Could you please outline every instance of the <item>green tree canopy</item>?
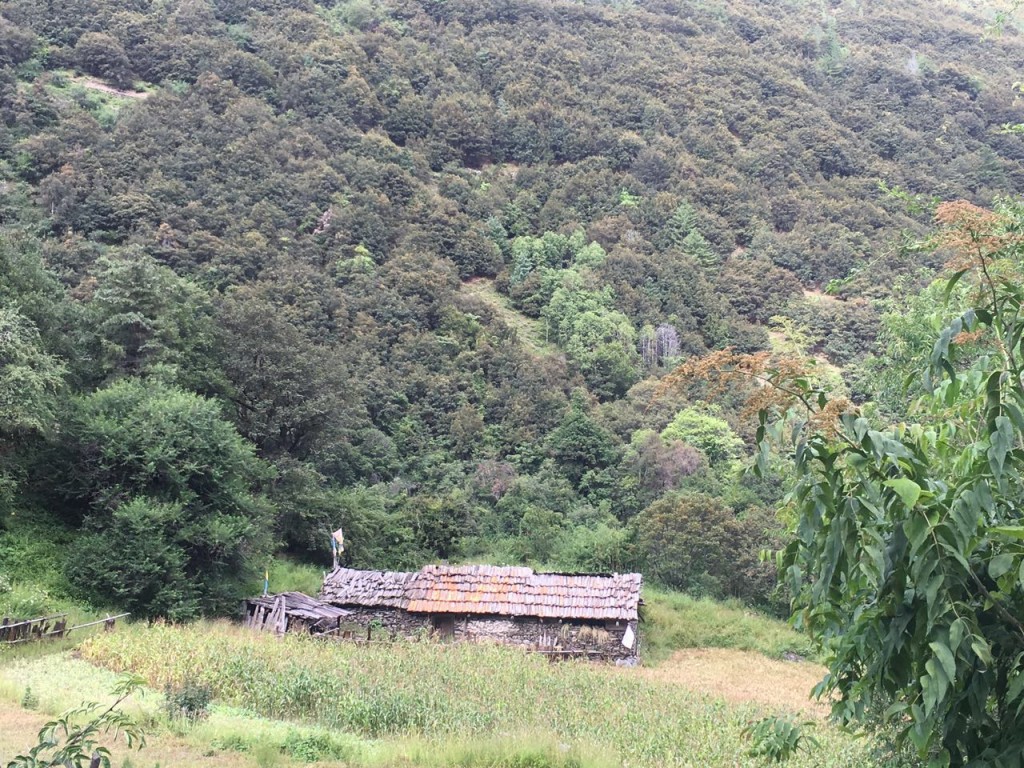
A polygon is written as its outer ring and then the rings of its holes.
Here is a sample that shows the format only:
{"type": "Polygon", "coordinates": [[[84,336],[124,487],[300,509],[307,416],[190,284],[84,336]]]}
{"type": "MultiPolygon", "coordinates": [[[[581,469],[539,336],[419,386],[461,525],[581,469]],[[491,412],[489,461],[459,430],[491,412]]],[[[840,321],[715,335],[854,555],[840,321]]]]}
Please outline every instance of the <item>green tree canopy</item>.
{"type": "MultiPolygon", "coordinates": [[[[781,571],[791,591],[797,623],[821,643],[830,670],[816,692],[833,698],[833,711],[841,720],[893,731],[899,742],[936,766],[1018,766],[1024,750],[1024,420],[1024,298],[1021,262],[1024,207],[1007,202],[990,212],[961,201],[938,207],[939,231],[932,243],[951,254],[947,292],[964,283],[972,307],[942,329],[921,379],[925,391],[914,406],[918,421],[884,429],[813,387],[796,370],[760,369],[786,395],[778,407],[799,406],[786,420],[768,422],[769,409],[763,410],[762,449],[771,441],[793,450],[798,477],[790,498],[795,516],[792,541],[780,556],[781,571]]],[[[754,370],[749,359],[731,367],[732,373],[754,370]]]]}
{"type": "Polygon", "coordinates": [[[700,595],[740,597],[756,603],[769,604],[773,587],[772,569],[759,562],[758,554],[761,549],[778,542],[778,527],[771,514],[759,509],[751,510],[741,516],[718,499],[702,494],[670,494],[653,503],[632,521],[638,549],[645,571],[650,578],[667,586],[700,595]]]}
{"type": "Polygon", "coordinates": [[[95,289],[86,305],[88,327],[98,348],[96,357],[100,365],[99,378],[149,374],[159,367],[165,376],[170,372],[183,384],[199,389],[210,389],[213,385],[210,374],[213,339],[211,316],[212,306],[206,293],[135,247],[115,255],[99,257],[94,269],[95,289]]]}
{"type": "Polygon", "coordinates": [[[52,423],[55,392],[63,380],[64,368],[60,361],[43,350],[39,332],[35,325],[12,307],[0,307],[0,437],[9,441],[17,436],[40,431],[52,423]]]}
{"type": "Polygon", "coordinates": [[[23,465],[18,455],[23,448],[25,440],[50,429],[55,422],[56,393],[64,380],[65,368],[59,360],[43,350],[39,333],[34,324],[12,307],[0,307],[0,508],[6,508],[16,493],[19,475],[23,474],[23,465]]]}
{"type": "Polygon", "coordinates": [[[667,441],[680,441],[695,448],[702,453],[710,465],[717,466],[738,458],[743,447],[743,442],[724,419],[720,417],[720,407],[709,404],[684,408],[679,412],[662,432],[661,437],[667,441]]]}
{"type": "Polygon", "coordinates": [[[81,544],[83,556],[70,559],[69,576],[85,592],[102,604],[112,598],[143,615],[164,615],[180,618],[218,609],[236,596],[235,588],[261,565],[271,540],[271,510],[259,491],[259,484],[269,478],[269,471],[212,401],[154,380],[127,379],[76,400],[65,424],[66,464],[60,472],[68,478],[67,496],[82,505],[84,538],[81,544]]]}
{"type": "Polygon", "coordinates": [[[560,424],[548,437],[548,448],[562,470],[574,484],[577,484],[588,470],[605,468],[617,459],[618,452],[614,436],[592,419],[585,410],[581,401],[577,399],[573,403],[560,424]]]}

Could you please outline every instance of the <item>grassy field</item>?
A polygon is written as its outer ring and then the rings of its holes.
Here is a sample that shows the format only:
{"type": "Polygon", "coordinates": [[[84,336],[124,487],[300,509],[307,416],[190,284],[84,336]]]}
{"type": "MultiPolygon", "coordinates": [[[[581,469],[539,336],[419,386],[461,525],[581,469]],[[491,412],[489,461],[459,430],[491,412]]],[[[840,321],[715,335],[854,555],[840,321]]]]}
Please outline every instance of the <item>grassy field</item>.
{"type": "Polygon", "coordinates": [[[659,663],[670,657],[676,650],[692,648],[714,648],[756,652],[775,659],[796,655],[803,658],[812,658],[814,652],[807,637],[795,631],[784,622],[767,616],[738,602],[723,603],[645,586],[643,592],[643,654],[645,663],[659,663]]]}
{"type": "MultiPolygon", "coordinates": [[[[766,714],[787,713],[819,723],[813,729],[822,746],[791,763],[796,766],[870,766],[869,743],[839,732],[824,721],[825,707],[808,700],[808,691],[824,671],[812,662],[784,661],[793,655],[812,657],[807,641],[783,623],[737,604],[724,604],[646,588],[642,632],[645,667],[629,669],[573,663],[552,665],[539,657],[493,646],[443,645],[429,641],[361,646],[255,635],[226,622],[202,622],[185,627],[133,625],[64,641],[0,649],[0,766],[29,745],[46,719],[86,700],[105,701],[120,670],[136,671],[149,681],[148,691],[128,706],[146,727],[150,741],[143,753],[126,756],[118,749],[121,768],[152,768],[196,764],[225,767],[315,765],[513,768],[585,768],[589,766],[756,766],[740,733],[747,723],[766,714]],[[194,679],[212,686],[215,698],[209,718],[188,728],[168,718],[163,708],[163,687],[194,679]]],[[[22,609],[64,607],[85,618],[90,616],[62,597],[59,579],[51,585],[20,581],[3,598],[22,609]]],[[[318,569],[281,560],[270,566],[271,589],[317,592],[322,574],[318,569]]],[[[16,571],[31,576],[32,557],[16,571]]],[[[10,531],[2,541],[9,549],[15,544],[10,531]]]]}
{"type": "MultiPolygon", "coordinates": [[[[536,656],[492,646],[444,645],[428,641],[375,645],[327,644],[304,638],[257,635],[230,624],[203,622],[183,627],[134,625],[94,636],[73,652],[48,644],[0,654],[0,765],[28,746],[45,719],[85,700],[107,701],[118,671],[131,670],[148,678],[150,688],[127,707],[146,727],[150,742],[144,751],[116,764],[135,768],[193,764],[220,766],[268,766],[317,765],[530,768],[584,768],[588,766],[756,766],[740,733],[746,723],[765,714],[790,712],[820,721],[813,729],[822,745],[791,763],[796,766],[870,766],[869,743],[841,733],[824,722],[824,709],[808,700],[806,692],[822,671],[815,664],[774,661],[757,652],[719,649],[680,651],[661,664],[634,670],[569,662],[553,665],[536,656]],[[189,728],[169,720],[163,709],[163,686],[196,679],[211,685],[216,698],[209,718],[189,728]],[[33,697],[32,712],[20,705],[33,697]]],[[[769,635],[761,639],[765,649],[774,647],[769,635]]]]}
{"type": "MultiPolygon", "coordinates": [[[[278,639],[223,624],[202,623],[186,627],[140,626],[94,637],[81,648],[82,659],[111,671],[130,670],[144,675],[156,690],[194,678],[211,686],[223,711],[199,728],[207,729],[202,739],[215,747],[251,754],[268,747],[287,757],[289,733],[293,744],[305,738],[293,729],[302,727],[318,755],[351,765],[582,766],[621,765],[644,766],[755,766],[740,732],[746,723],[772,709],[764,703],[731,703],[717,695],[701,695],[668,675],[675,661],[657,668],[660,672],[566,663],[553,665],[536,656],[500,647],[409,642],[377,645],[327,644],[297,637],[278,639]]],[[[796,766],[861,766],[869,764],[868,745],[821,723],[816,729],[821,747],[791,763],[796,766]]],[[[31,684],[32,675],[52,675],[37,661],[4,674],[17,687],[31,684]]]]}

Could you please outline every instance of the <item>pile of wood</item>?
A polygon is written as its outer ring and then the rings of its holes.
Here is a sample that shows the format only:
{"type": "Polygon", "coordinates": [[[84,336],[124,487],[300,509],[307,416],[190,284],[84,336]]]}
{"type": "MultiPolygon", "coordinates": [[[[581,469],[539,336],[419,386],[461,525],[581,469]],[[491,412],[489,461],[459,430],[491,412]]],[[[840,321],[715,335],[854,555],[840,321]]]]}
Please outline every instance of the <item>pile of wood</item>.
{"type": "Polygon", "coordinates": [[[287,632],[303,631],[312,634],[321,634],[335,630],[350,612],[322,602],[298,592],[286,592],[275,595],[268,595],[247,600],[245,626],[261,631],[271,631],[281,635],[287,632]]]}

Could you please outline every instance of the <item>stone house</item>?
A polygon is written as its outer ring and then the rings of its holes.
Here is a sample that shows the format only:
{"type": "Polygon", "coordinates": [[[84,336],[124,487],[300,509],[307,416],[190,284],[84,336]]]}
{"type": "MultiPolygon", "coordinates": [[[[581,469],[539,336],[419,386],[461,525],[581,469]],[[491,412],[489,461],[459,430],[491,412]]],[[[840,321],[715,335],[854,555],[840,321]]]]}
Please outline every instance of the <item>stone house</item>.
{"type": "Polygon", "coordinates": [[[347,633],[385,631],[392,635],[414,636],[425,632],[453,640],[494,642],[522,647],[556,657],[580,657],[634,664],[639,652],[638,620],[642,579],[640,574],[587,574],[535,573],[532,569],[520,567],[430,565],[417,572],[383,572],[337,568],[326,576],[319,600],[346,611],[339,628],[349,626],[347,633]]]}

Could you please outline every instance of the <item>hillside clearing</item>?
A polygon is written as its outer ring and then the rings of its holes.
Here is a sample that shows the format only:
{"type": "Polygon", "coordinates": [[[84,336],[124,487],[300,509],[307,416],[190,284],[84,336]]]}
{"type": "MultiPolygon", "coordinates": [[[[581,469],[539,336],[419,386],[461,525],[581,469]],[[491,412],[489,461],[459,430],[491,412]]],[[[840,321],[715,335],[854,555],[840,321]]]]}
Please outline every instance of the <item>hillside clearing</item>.
{"type": "Polygon", "coordinates": [[[478,277],[462,282],[460,290],[461,294],[474,298],[487,305],[503,323],[516,332],[519,341],[531,353],[538,356],[547,356],[558,354],[557,348],[546,340],[544,322],[526,316],[512,307],[508,299],[496,290],[493,279],[478,277]]]}
{"type": "Polygon", "coordinates": [[[68,78],[71,82],[90,90],[98,91],[123,98],[134,100],[144,100],[150,96],[151,92],[118,89],[92,77],[82,76],[76,76],[68,78]]]}

